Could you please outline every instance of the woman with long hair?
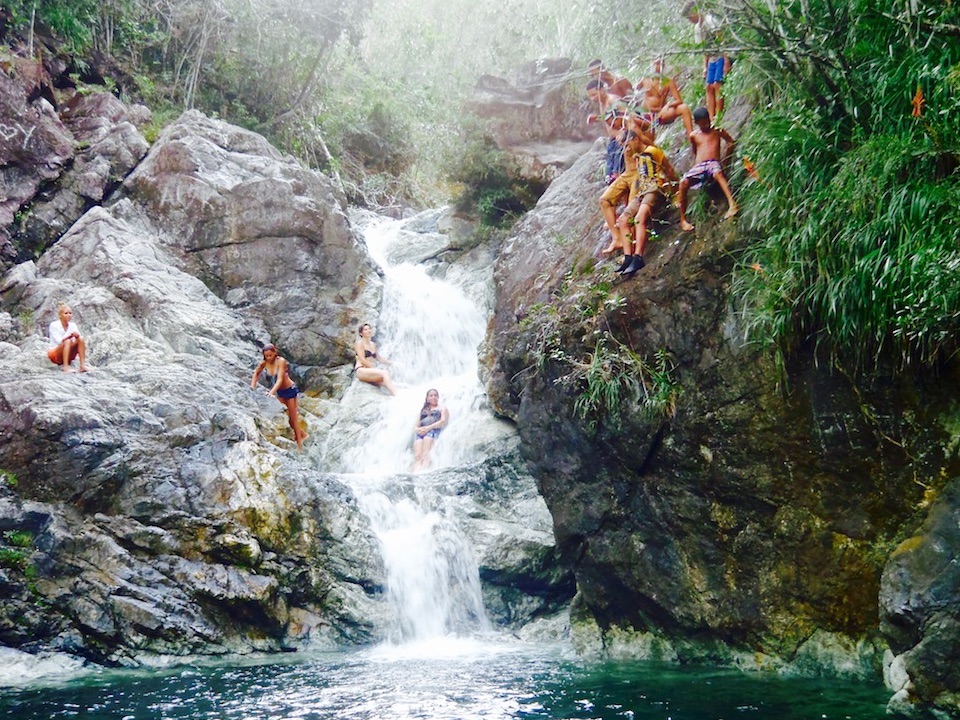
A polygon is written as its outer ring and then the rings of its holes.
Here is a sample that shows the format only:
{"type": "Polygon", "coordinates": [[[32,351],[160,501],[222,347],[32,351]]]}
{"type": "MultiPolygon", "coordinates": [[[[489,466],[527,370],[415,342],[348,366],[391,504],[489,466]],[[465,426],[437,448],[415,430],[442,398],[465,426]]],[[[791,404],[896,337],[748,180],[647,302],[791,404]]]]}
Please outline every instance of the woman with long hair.
{"type": "Polygon", "coordinates": [[[299,452],[303,447],[303,440],[308,437],[307,433],[301,428],[298,413],[298,400],[299,390],[290,377],[288,362],[280,356],[275,345],[268,344],[263,346],[262,351],[263,360],[258,365],[253,375],[250,385],[252,389],[256,388],[259,378],[262,372],[269,386],[268,395],[276,397],[285,408],[288,415],[289,425],[293,431],[299,452]]]}
{"type": "Polygon", "coordinates": [[[439,392],[435,389],[429,389],[426,394],[424,405],[421,409],[415,429],[416,435],[413,446],[414,456],[412,471],[418,471],[428,468],[431,462],[430,453],[434,443],[449,420],[449,414],[446,407],[439,404],[439,392]]]}
{"type": "Polygon", "coordinates": [[[378,354],[376,344],[372,341],[373,331],[370,324],[364,323],[358,328],[358,337],[354,345],[355,355],[355,372],[358,380],[386,388],[392,395],[396,395],[396,389],[392,382],[389,373],[384,369],[377,367],[378,362],[389,366],[389,361],[383,356],[378,354]]]}

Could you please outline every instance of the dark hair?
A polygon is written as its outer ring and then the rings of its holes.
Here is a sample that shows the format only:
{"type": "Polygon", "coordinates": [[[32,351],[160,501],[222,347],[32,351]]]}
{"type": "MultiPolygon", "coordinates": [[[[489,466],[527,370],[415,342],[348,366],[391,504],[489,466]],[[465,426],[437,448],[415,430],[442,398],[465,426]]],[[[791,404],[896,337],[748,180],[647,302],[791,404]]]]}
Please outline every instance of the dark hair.
{"type": "Polygon", "coordinates": [[[591,69],[597,67],[602,67],[603,65],[602,60],[598,59],[594,59],[588,63],[588,68],[591,69]]]}
{"type": "Polygon", "coordinates": [[[421,420],[428,414],[429,410],[429,406],[428,397],[431,392],[437,393],[439,398],[439,393],[437,389],[432,388],[427,391],[424,404],[420,412],[420,418],[421,420]]]}
{"type": "Polygon", "coordinates": [[[279,352],[278,351],[277,347],[273,344],[271,343],[267,343],[261,347],[261,353],[271,350],[275,352],[279,352]]]}
{"type": "Polygon", "coordinates": [[[684,5],[681,12],[682,16],[689,17],[695,11],[699,11],[697,0],[688,0],[684,5]]]}
{"type": "Polygon", "coordinates": [[[693,121],[697,121],[705,119],[709,119],[709,113],[706,107],[700,106],[695,109],[692,114],[693,121]]]}
{"type": "Polygon", "coordinates": [[[598,89],[605,89],[606,85],[602,81],[594,79],[589,82],[586,87],[587,91],[598,89]]]}
{"type": "Polygon", "coordinates": [[[363,322],[358,328],[358,334],[359,336],[362,332],[362,328],[370,326],[370,324],[366,322],[363,322]]]}

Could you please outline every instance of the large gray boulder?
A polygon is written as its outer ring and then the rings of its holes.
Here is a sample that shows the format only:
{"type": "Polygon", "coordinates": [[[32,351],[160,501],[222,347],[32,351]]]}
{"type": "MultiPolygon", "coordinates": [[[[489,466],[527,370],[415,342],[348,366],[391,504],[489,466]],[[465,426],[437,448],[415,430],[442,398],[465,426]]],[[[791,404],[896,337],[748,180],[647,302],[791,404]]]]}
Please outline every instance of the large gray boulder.
{"type": "MultiPolygon", "coordinates": [[[[310,642],[325,644],[371,640],[379,612],[376,588],[382,584],[379,554],[350,493],[333,478],[317,478],[288,452],[293,449],[278,403],[247,387],[259,353],[251,338],[267,336],[264,325],[231,309],[196,278],[184,273],[158,238],[133,220],[138,211],[128,199],[112,209],[93,208],[37,263],[24,263],[8,273],[0,287],[1,302],[18,318],[14,344],[6,344],[0,362],[0,465],[16,478],[1,488],[0,525],[26,539],[23,563],[2,570],[13,601],[4,605],[2,641],[11,644],[64,649],[104,663],[138,662],[149,655],[274,650],[310,642]],[[45,357],[46,342],[32,328],[53,316],[57,300],[72,302],[90,350],[88,359],[95,368],[86,374],[62,374],[45,357]]],[[[308,398],[302,402],[308,428],[315,424],[308,398]]]]}
{"type": "Polygon", "coordinates": [[[489,134],[500,148],[510,153],[520,169],[521,176],[547,185],[568,168],[589,148],[598,135],[598,127],[587,123],[588,112],[583,99],[585,80],[581,83],[574,80],[572,61],[568,58],[549,58],[526,63],[505,77],[484,75],[479,78],[469,99],[465,105],[466,110],[483,120],[485,132],[489,134]]]}
{"type": "Polygon", "coordinates": [[[345,197],[332,179],[302,167],[295,159],[283,156],[261,136],[190,111],[165,130],[147,157],[123,185],[121,196],[131,201],[181,267],[202,280],[222,299],[246,317],[257,318],[294,363],[313,366],[332,366],[351,361],[353,336],[359,319],[370,316],[380,303],[375,271],[347,220],[345,197]]]}
{"type": "Polygon", "coordinates": [[[30,202],[43,184],[55,181],[74,158],[74,141],[50,101],[50,79],[42,65],[23,59],[13,59],[10,64],[10,70],[0,73],[0,270],[5,270],[16,260],[19,253],[11,240],[15,224],[22,207],[30,202]]]}
{"type": "Polygon", "coordinates": [[[150,120],[150,112],[143,106],[128,107],[107,92],[85,94],[77,93],[59,109],[59,115],[73,142],[73,160],[55,182],[46,183],[20,212],[21,218],[16,229],[16,238],[21,258],[35,257],[52,244],[88,209],[105,201],[147,153],[149,145],[141,132],[142,126],[150,120]]]}

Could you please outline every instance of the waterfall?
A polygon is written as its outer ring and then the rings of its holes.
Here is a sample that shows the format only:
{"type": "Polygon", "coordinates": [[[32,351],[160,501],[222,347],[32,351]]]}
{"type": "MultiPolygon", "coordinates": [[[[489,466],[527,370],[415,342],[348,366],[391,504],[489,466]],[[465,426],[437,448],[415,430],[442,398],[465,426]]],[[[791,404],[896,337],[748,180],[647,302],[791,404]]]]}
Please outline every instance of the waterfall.
{"type": "MultiPolygon", "coordinates": [[[[478,374],[478,348],[484,338],[489,310],[467,295],[484,295],[478,288],[491,283],[489,268],[464,274],[459,284],[431,277],[422,265],[395,259],[426,236],[406,229],[403,221],[379,219],[361,226],[372,257],[380,264],[384,274],[383,307],[374,331],[379,353],[391,362],[387,367],[399,389],[397,396],[355,380],[341,402],[346,419],[336,424],[319,463],[340,474],[353,489],[380,543],[387,576],[387,595],[397,620],[388,634],[392,641],[405,643],[481,632],[490,628],[483,607],[478,569],[471,546],[456,521],[457,490],[449,485],[456,482],[456,473],[436,473],[484,459],[484,443],[503,432],[502,422],[492,417],[478,374]],[[413,429],[429,388],[436,388],[451,417],[448,425],[433,446],[430,471],[411,476],[413,429]]],[[[442,236],[433,235],[434,242],[448,242],[442,236]]]]}

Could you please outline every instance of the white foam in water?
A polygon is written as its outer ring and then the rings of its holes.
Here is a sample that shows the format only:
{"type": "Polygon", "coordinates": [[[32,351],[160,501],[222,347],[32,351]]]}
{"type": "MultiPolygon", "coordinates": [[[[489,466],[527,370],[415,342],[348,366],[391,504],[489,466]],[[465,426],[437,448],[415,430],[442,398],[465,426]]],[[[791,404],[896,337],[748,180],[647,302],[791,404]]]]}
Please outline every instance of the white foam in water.
{"type": "Polygon", "coordinates": [[[381,263],[384,275],[382,312],[376,329],[378,352],[390,360],[389,371],[400,390],[396,398],[384,397],[377,419],[357,434],[355,445],[343,455],[341,470],[353,473],[401,473],[411,468],[415,423],[428,389],[436,388],[450,415],[450,422],[436,442],[431,453],[431,470],[458,466],[482,460],[480,441],[491,433],[484,431],[497,422],[485,404],[485,392],[478,375],[478,349],[485,336],[487,320],[484,313],[461,288],[429,276],[423,267],[406,263],[395,266],[387,265],[387,249],[391,243],[404,241],[398,235],[402,221],[386,220],[369,225],[364,233],[371,255],[381,263]]]}
{"type": "MultiPolygon", "coordinates": [[[[404,222],[387,220],[370,224],[364,232],[372,256],[381,264],[384,274],[383,306],[377,328],[378,352],[390,359],[389,371],[400,389],[397,397],[382,397],[372,422],[353,433],[341,459],[344,480],[352,486],[380,542],[387,575],[387,596],[395,612],[395,627],[387,629],[390,640],[408,652],[415,646],[433,653],[442,647],[452,648],[464,638],[490,630],[484,610],[478,568],[470,545],[458,525],[447,488],[433,485],[429,473],[410,476],[414,427],[428,388],[436,388],[450,415],[449,423],[432,448],[431,470],[463,466],[483,459],[483,440],[496,434],[497,421],[485,405],[485,393],[478,376],[478,349],[486,334],[486,313],[458,286],[430,277],[423,267],[406,263],[390,266],[388,260],[390,244],[410,241],[400,233],[404,222]]],[[[354,402],[359,389],[352,386],[342,402],[354,402]]]]}
{"type": "Polygon", "coordinates": [[[85,662],[77,657],[61,653],[50,653],[35,655],[8,648],[0,648],[0,687],[18,686],[49,679],[68,679],[85,673],[85,662]]]}

